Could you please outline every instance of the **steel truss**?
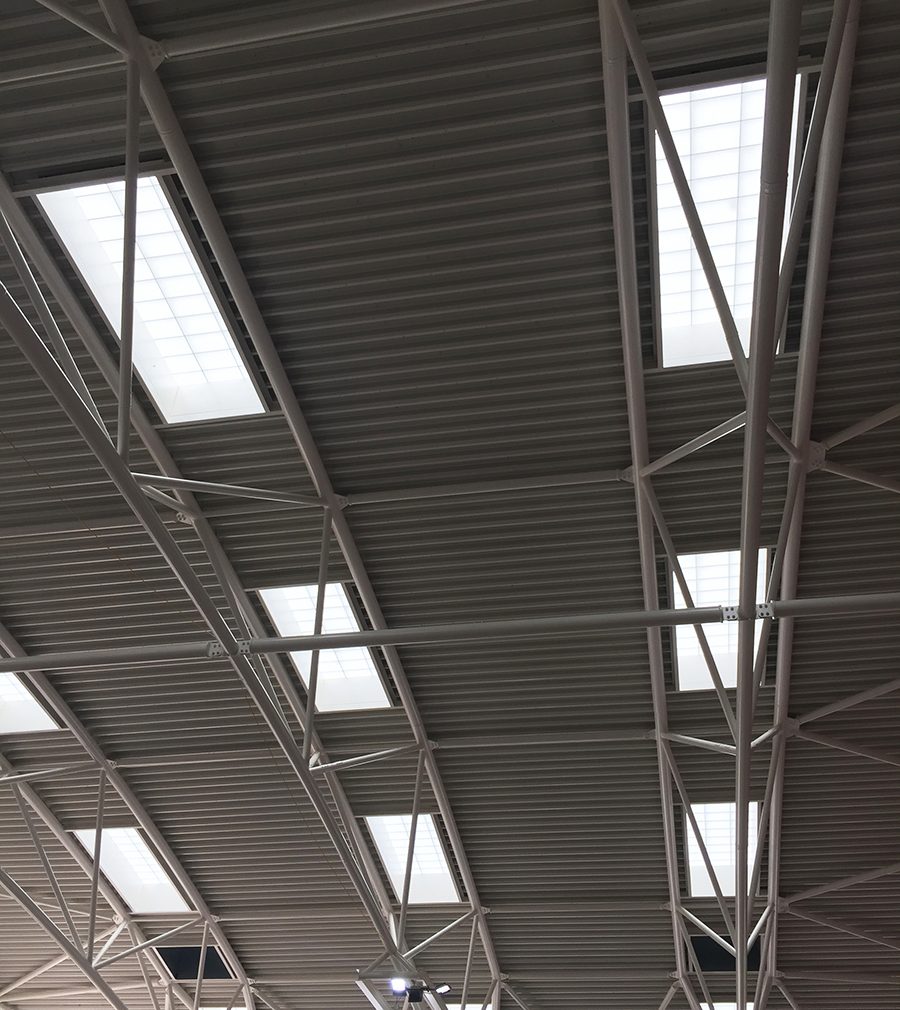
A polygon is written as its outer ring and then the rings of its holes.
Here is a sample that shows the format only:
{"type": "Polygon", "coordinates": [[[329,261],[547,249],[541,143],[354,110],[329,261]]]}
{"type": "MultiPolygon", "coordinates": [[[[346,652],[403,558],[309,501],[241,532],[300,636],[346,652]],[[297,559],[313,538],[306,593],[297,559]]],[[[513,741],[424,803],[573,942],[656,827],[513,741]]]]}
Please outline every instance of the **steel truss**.
{"type": "MultiPolygon", "coordinates": [[[[606,118],[632,460],[623,470],[576,474],[543,484],[630,482],[634,485],[645,609],[639,612],[389,630],[344,514],[354,503],[497,492],[545,485],[527,479],[344,496],[335,492],[266,327],[156,71],[157,52],[140,37],[125,0],[104,0],[109,32],[61,2],[40,1],[111,47],[110,62],[122,62],[128,74],[126,245],[121,368],[115,363],[4,180],[0,180],[1,235],[56,354],[56,360],[5,290],[0,292],[0,319],[91,448],[192,599],[213,635],[209,642],[152,650],[120,649],[27,657],[3,628],[0,640],[12,659],[0,662],[0,670],[27,671],[34,686],[79,740],[100,776],[97,824],[100,835],[106,786],[120,793],[197,912],[163,936],[198,925],[204,944],[216,941],[239,982],[233,997],[253,1008],[256,994],[278,1010],[277,997],[259,988],[285,980],[248,980],[223,930],[119,771],[107,758],[43,675],[44,670],[219,657],[230,664],[259,708],[310,798],[384,946],[384,954],[356,976],[360,990],[376,1008],[388,1005],[370,978],[391,969],[416,976],[415,956],[450,931],[470,924],[463,1004],[474,986],[471,967],[479,937],[491,974],[483,1004],[499,1007],[503,993],[524,1010],[529,1008],[503,973],[434,755],[395,646],[400,644],[586,632],[607,627],[646,627],[655,728],[619,738],[647,739],[657,750],[676,979],[660,1005],[663,1010],[681,989],[693,1010],[700,1010],[695,983],[710,1004],[708,983],[685,938],[688,922],[735,955],[737,1010],[745,1010],[750,995],[747,950],[760,935],[764,952],[753,1002],[764,1010],[773,986],[796,1008],[777,962],[778,923],[782,914],[801,916],[883,946],[893,945],[870,931],[796,909],[807,897],[900,871],[900,863],[786,898],[779,897],[780,839],[786,745],[794,737],[895,764],[885,756],[801,729],[803,723],[900,688],[900,679],[792,720],[788,708],[793,621],[805,615],[899,610],[900,594],[798,600],[796,591],[806,474],[818,469],[894,492],[900,485],[826,458],[830,450],[900,415],[895,404],[816,444],[810,441],[810,426],[836,194],[855,42],[859,0],[837,0],[782,259],[781,249],[790,111],[799,29],[799,2],[772,0],[758,246],[749,359],[745,356],[675,148],[631,11],[624,0],[600,0],[606,118]],[[136,143],[139,94],[155,123],[259,355],[316,491],[314,497],[184,479],[131,392],[131,270],[134,252],[134,189],[140,168],[136,143]],[[639,77],[652,124],[664,148],[746,397],[747,409],[652,462],[648,455],[641,355],[627,113],[628,58],[639,77]],[[323,509],[315,634],[298,638],[268,638],[242,585],[193,496],[194,491],[323,509]],[[652,483],[653,474],[741,427],[745,431],[741,537],[741,590],[738,607],[693,607],[652,483]],[[354,644],[382,646],[416,743],[331,762],[314,730],[315,673],[320,650],[354,644]],[[340,770],[410,752],[418,754],[411,841],[400,908],[395,909],[339,783],[340,770]],[[404,938],[416,821],[426,787],[433,792],[461,872],[469,909],[414,946],[404,938]],[[736,896],[723,895],[690,803],[671,743],[717,751],[735,757],[737,813],[736,896]],[[733,745],[668,732],[660,628],[677,624],[695,626],[733,745]],[[792,430],[788,438],[768,417],[768,394],[776,337],[781,330],[800,236],[815,178],[816,186],[792,430]],[[766,601],[754,600],[765,440],[768,435],[788,456],[790,470],[782,527],[766,601]],[[675,842],[676,792],[709,874],[728,933],[725,938],[683,905],[675,842]],[[333,535],[344,556],[374,630],[339,636],[320,634],[329,546],[333,535]],[[111,440],[27,263],[31,261],[118,396],[117,435],[111,440]],[[196,529],[240,630],[235,638],[147,498],[171,508],[196,529]],[[740,629],[737,702],[733,710],[703,632],[703,624],[737,619],[740,629]],[[751,752],[766,742],[772,745],[755,865],[747,867],[751,752]],[[774,725],[753,739],[754,713],[772,620],[779,619],[774,725]],[[658,609],[655,534],[659,534],[688,604],[682,611],[658,609]],[[304,649],[312,653],[310,690],[306,705],[279,654],[304,649]],[[161,474],[131,473],[127,462],[132,428],[147,447],[161,474]],[[270,678],[274,678],[304,731],[299,744],[288,727],[270,678]],[[768,836],[768,891],[758,915],[755,900],[766,832],[768,836]],[[754,623],[763,620],[762,642],[754,654],[754,623]]],[[[28,783],[30,778],[71,773],[72,767],[18,771],[4,760],[0,782],[13,789],[68,932],[7,873],[0,883],[62,949],[62,955],[7,987],[2,996],[69,958],[116,1010],[125,1006],[99,971],[124,957],[136,957],[153,1004],[161,1010],[147,967],[164,978],[148,937],[28,783]],[[92,880],[85,942],[33,827],[36,813],[92,880]],[[97,930],[99,896],[114,910],[116,924],[97,930]],[[126,928],[133,944],[125,952],[107,953],[126,928]]],[[[167,1010],[175,998],[197,1010],[200,979],[192,999],[175,985],[166,988],[167,1010]]],[[[205,40],[206,49],[248,41],[224,36],[205,40]]]]}

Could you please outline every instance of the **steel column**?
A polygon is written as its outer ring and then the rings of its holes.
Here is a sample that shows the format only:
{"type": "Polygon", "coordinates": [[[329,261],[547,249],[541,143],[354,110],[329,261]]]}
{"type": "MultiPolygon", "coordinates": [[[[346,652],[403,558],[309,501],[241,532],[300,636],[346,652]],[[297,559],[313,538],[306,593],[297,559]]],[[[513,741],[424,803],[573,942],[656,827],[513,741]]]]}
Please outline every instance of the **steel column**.
{"type": "Polygon", "coordinates": [[[779,265],[782,243],[793,96],[799,43],[801,5],[798,0],[773,0],[770,10],[766,88],[761,161],[761,174],[751,326],[741,512],[739,614],[737,677],[737,719],[735,795],[736,811],[735,884],[736,1010],[747,1010],[747,952],[749,929],[749,815],[754,685],[754,622],[770,385],[776,342],[775,322],[779,265]]]}
{"type": "MultiPolygon", "coordinates": [[[[628,117],[628,89],[625,41],[613,1],[599,0],[600,28],[603,65],[603,89],[615,253],[623,350],[632,470],[635,475],[635,504],[644,606],[648,612],[658,608],[655,548],[652,517],[640,476],[649,462],[637,275],[628,117]]],[[[678,911],[680,900],[672,779],[661,734],[667,732],[667,709],[661,638],[659,628],[647,628],[647,643],[654,721],[657,733],[657,759],[674,955],[678,975],[684,980],[687,968],[678,911]]],[[[685,983],[685,992],[693,1010],[699,1010],[699,1002],[689,985],[685,983]]]]}
{"type": "MultiPolygon", "coordinates": [[[[828,108],[820,152],[811,229],[792,427],[792,440],[806,453],[809,442],[836,201],[859,14],[859,0],[852,0],[846,19],[833,89],[828,108]]],[[[771,912],[766,928],[766,964],[761,966],[767,977],[773,980],[777,968],[778,912],[777,904],[780,890],[781,844],[786,736],[780,733],[774,740],[771,758],[772,792],[769,826],[768,902],[771,912]]],[[[789,601],[797,592],[806,475],[799,463],[792,463],[798,470],[797,498],[791,516],[780,589],[781,599],[789,601]]],[[[774,725],[782,725],[788,716],[795,611],[780,622],[776,666],[776,688],[774,725]]],[[[765,1010],[766,993],[757,1009],[765,1010]]]]}

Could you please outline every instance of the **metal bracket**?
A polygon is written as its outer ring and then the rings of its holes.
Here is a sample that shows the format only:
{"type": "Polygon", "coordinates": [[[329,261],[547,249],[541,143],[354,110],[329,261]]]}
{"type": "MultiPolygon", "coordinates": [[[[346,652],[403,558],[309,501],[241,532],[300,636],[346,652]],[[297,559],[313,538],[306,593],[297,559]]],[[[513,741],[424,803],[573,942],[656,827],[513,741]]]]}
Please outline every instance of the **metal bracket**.
{"type": "Polygon", "coordinates": [[[783,723],[782,733],[786,739],[796,736],[800,732],[801,725],[798,719],[790,718],[786,718],[783,723]]]}
{"type": "Polygon", "coordinates": [[[207,656],[210,658],[219,658],[227,655],[227,651],[222,644],[216,641],[214,641],[209,643],[207,650],[207,656]]]}
{"type": "Polygon", "coordinates": [[[167,54],[163,45],[159,42],[153,39],[141,35],[141,40],[148,56],[153,66],[154,71],[167,58],[167,54]]]}
{"type": "Polygon", "coordinates": [[[619,471],[619,478],[623,481],[629,483],[634,483],[634,470],[633,466],[629,466],[623,470],[619,471]]]}
{"type": "Polygon", "coordinates": [[[193,526],[195,521],[191,516],[184,512],[176,512],[176,520],[181,524],[189,526],[193,526]]]}
{"type": "Polygon", "coordinates": [[[251,651],[250,644],[249,640],[237,640],[237,655],[249,655],[251,651]]]}
{"type": "Polygon", "coordinates": [[[773,607],[771,603],[768,602],[756,605],[756,619],[774,618],[775,616],[773,607]]]}
{"type": "Polygon", "coordinates": [[[722,606],[723,621],[727,622],[740,620],[737,606],[730,605],[722,606]]]}
{"type": "Polygon", "coordinates": [[[345,509],[350,505],[350,500],[348,496],[336,494],[335,497],[335,501],[339,509],[343,511],[345,509]]]}
{"type": "Polygon", "coordinates": [[[822,443],[810,441],[808,448],[807,467],[809,471],[814,471],[820,469],[826,460],[827,448],[822,443]]]}

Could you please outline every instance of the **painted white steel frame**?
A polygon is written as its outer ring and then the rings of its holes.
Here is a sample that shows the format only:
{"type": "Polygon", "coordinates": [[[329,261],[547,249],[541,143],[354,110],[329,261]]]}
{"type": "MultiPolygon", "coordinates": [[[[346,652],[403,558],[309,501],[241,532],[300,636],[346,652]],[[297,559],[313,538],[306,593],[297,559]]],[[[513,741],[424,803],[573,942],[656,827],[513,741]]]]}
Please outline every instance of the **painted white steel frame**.
{"type": "MultiPolygon", "coordinates": [[[[787,718],[792,623],[803,614],[900,608],[898,595],[794,601],[806,473],[818,468],[893,491],[891,483],[825,460],[825,452],[899,415],[896,404],[811,448],[809,432],[836,192],[854,50],[859,0],[836,0],[783,263],[781,257],[791,104],[799,30],[799,2],[772,2],[756,271],[749,362],[733,339],[729,341],[747,400],[746,411],[653,463],[648,459],[640,342],[628,134],[627,53],[633,63],[677,185],[697,249],[707,248],[630,9],[624,0],[600,0],[606,114],[632,457],[629,469],[589,479],[634,480],[646,611],[609,616],[608,626],[646,627],[677,979],[660,1006],[668,1006],[680,985],[693,1010],[700,1010],[694,979],[709,1003],[707,981],[685,942],[685,921],[716,937],[715,931],[683,906],[675,840],[674,784],[687,811],[691,807],[670,741],[724,751],[735,756],[737,813],[736,894],[732,906],[722,894],[697,824],[689,817],[730,935],[719,943],[736,952],[736,998],[739,1010],[748,1004],[747,949],[762,934],[763,958],[753,1002],[763,1010],[774,985],[795,1006],[777,966],[778,916],[806,897],[856,883],[856,876],[783,900],[778,895],[782,793],[786,744],[798,724],[900,687],[900,680],[792,721],[787,718]],[[741,590],[738,608],[689,608],[681,612],[659,611],[656,589],[654,527],[678,573],[677,556],[652,488],[652,473],[742,425],[745,429],[741,590]],[[733,712],[724,690],[717,691],[735,746],[668,733],[660,628],[675,623],[694,623],[703,648],[702,623],[725,619],[740,621],[737,705],[733,712]],[[768,418],[768,386],[799,234],[814,176],[817,180],[792,431],[788,439],[768,418]],[[789,493],[767,603],[761,611],[754,597],[766,432],[790,455],[789,493]],[[752,868],[747,866],[751,750],[770,739],[772,751],[759,835],[768,830],[768,892],[762,913],[751,923],[763,845],[752,868]],[[774,726],[753,740],[753,716],[767,634],[754,656],[754,622],[780,617],[774,726]]],[[[469,990],[475,938],[480,936],[491,975],[484,1002],[499,1006],[502,991],[527,1010],[502,971],[437,765],[395,646],[406,640],[511,637],[523,630],[506,621],[459,627],[449,638],[434,629],[388,630],[343,511],[349,501],[335,492],[243,273],[125,0],[105,0],[112,33],[97,29],[129,67],[129,139],[134,135],[136,81],[240,311],[316,489],[316,498],[285,503],[324,508],[323,546],[335,535],[375,631],[352,636],[306,636],[290,646],[318,651],[339,644],[381,644],[413,731],[420,760],[412,809],[418,811],[426,778],[445,824],[470,908],[424,942],[411,947],[404,938],[412,838],[398,916],[336,776],[344,762],[330,763],[314,733],[313,719],[277,653],[286,651],[284,639],[266,639],[252,604],[193,498],[194,482],[184,481],[147,417],[131,397],[127,345],[121,375],[83,309],[35,234],[5,180],[0,180],[4,238],[12,256],[21,245],[120,397],[117,442],[114,448],[34,281],[22,256],[18,268],[59,359],[59,365],[4,290],[0,295],[0,318],[93,450],[190,595],[214,636],[203,653],[227,659],[257,704],[309,795],[385,947],[382,963],[417,978],[413,956],[460,923],[472,921],[464,989],[469,990]],[[132,475],[127,469],[128,419],[162,471],[158,482],[178,497],[163,496],[193,524],[209,556],[244,637],[236,641],[147,499],[154,475],[132,475]],[[306,732],[301,747],[292,737],[268,676],[275,677],[306,732]],[[335,819],[321,784],[323,778],[341,817],[335,819]]],[[[47,657],[28,659],[3,628],[0,642],[84,747],[102,777],[125,801],[198,913],[186,925],[202,924],[204,943],[215,940],[235,975],[249,1009],[261,980],[248,980],[223,930],[123,778],[39,671],[52,665],[47,657]]],[[[2,887],[36,920],[113,1006],[124,1006],[99,973],[112,934],[106,928],[95,936],[106,944],[92,961],[95,930],[89,928],[86,950],[58,885],[53,889],[70,938],[12,878],[3,876],[2,887]]],[[[2,763],[35,840],[29,806],[92,877],[91,926],[101,893],[129,931],[151,999],[158,1005],[140,953],[152,956],[135,920],[22,776],[2,763]]],[[[358,986],[374,1006],[386,1003],[363,969],[358,986]]],[[[883,944],[872,932],[830,920],[825,925],[883,944]]],[[[713,294],[722,289],[710,256],[701,256],[713,294]]],[[[715,298],[727,336],[735,326],[724,298],[715,298]]],[[[268,492],[224,486],[218,492],[265,498],[268,492]]],[[[199,984],[192,1000],[173,985],[166,991],[197,1010],[199,984]]],[[[65,3],[44,4],[85,29],[65,3]]],[[[553,624],[553,631],[578,630],[577,618],[553,624]]],[[[803,738],[832,747],[842,743],[806,732],[803,738]]],[[[131,146],[127,175],[133,180],[139,168],[131,146]]],[[[403,747],[353,761],[387,759],[403,747]]],[[[106,650],[110,662],[128,662],[121,652],[106,650]]],[[[104,661],[95,653],[82,656],[84,666],[104,661]]],[[[711,655],[707,657],[714,683],[721,683],[711,655]]],[[[507,487],[470,487],[481,494],[507,487]]],[[[124,315],[131,299],[126,281],[124,315]]]]}

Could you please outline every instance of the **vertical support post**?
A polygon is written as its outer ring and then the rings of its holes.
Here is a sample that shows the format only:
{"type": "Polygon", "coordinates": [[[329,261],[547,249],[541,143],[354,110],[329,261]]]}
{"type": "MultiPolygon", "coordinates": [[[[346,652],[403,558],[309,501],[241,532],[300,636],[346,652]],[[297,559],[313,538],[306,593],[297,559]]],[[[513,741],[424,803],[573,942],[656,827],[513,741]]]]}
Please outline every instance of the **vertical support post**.
{"type": "Polygon", "coordinates": [[[196,983],[193,1001],[193,1010],[198,1010],[200,1003],[208,948],[209,930],[209,926],[208,922],[204,922],[196,983]]]}
{"type": "Polygon", "coordinates": [[[87,958],[89,962],[93,960],[94,938],[99,887],[100,865],[105,798],[106,776],[106,770],[101,768],[99,778],[93,854],[87,945],[87,958]]]}
{"type": "MultiPolygon", "coordinates": [[[[627,73],[623,32],[616,14],[616,0],[601,0],[599,4],[603,66],[604,101],[616,261],[633,473],[639,474],[649,461],[641,345],[629,138],[627,73]]],[[[673,943],[677,973],[683,980],[687,969],[678,911],[680,900],[672,783],[660,734],[667,730],[667,708],[660,628],[648,628],[647,642],[655,727],[657,731],[657,754],[673,943]]],[[[644,604],[647,610],[658,609],[653,519],[641,481],[635,480],[635,501],[644,604]]],[[[699,1003],[690,985],[685,984],[685,993],[693,1010],[699,1010],[699,1003]]]]}
{"type": "Polygon", "coordinates": [[[130,57],[127,62],[126,81],[125,195],[124,206],[123,270],[120,343],[119,385],[117,428],[117,449],[124,462],[128,463],[133,371],[134,295],[136,240],[137,190],[140,142],[140,69],[137,61],[130,57]]]}
{"type": "Polygon", "coordinates": [[[412,871],[414,859],[418,820],[424,781],[425,761],[425,751],[421,750],[418,757],[410,829],[399,918],[397,933],[398,938],[403,938],[408,910],[412,871]]]}
{"type": "Polygon", "coordinates": [[[462,988],[461,995],[461,1010],[466,1010],[467,1001],[471,977],[475,944],[478,926],[478,921],[477,916],[472,919],[471,929],[462,988]]]}
{"type": "Polygon", "coordinates": [[[748,871],[754,654],[756,591],[770,382],[776,341],[777,290],[782,242],[793,100],[799,39],[801,5],[798,0],[772,0],[770,11],[766,89],[761,162],[761,174],[747,392],[747,421],[745,429],[741,518],[737,696],[737,722],[735,794],[736,805],[735,886],[736,1010],[747,1010],[747,996],[749,916],[749,888],[748,871]]]}
{"type": "MultiPolygon", "coordinates": [[[[809,443],[835,212],[859,18],[859,0],[852,0],[846,19],[832,94],[828,107],[820,151],[812,215],[806,285],[801,326],[799,359],[793,413],[792,438],[805,454],[809,443]]],[[[771,760],[772,797],[769,821],[769,855],[767,901],[770,912],[764,937],[766,958],[761,967],[768,981],[756,1010],[765,1010],[772,982],[776,977],[779,915],[777,905],[780,886],[781,840],[786,742],[785,734],[779,734],[773,741],[771,760]]],[[[806,487],[806,470],[801,464],[794,462],[790,467],[799,469],[797,497],[790,517],[779,596],[783,599],[793,599],[797,593],[803,510],[806,487]]],[[[779,622],[774,721],[777,726],[788,716],[794,619],[787,618],[779,622]]]]}
{"type": "MultiPolygon", "coordinates": [[[[323,625],[325,597],[327,586],[331,531],[331,511],[326,506],[323,510],[323,522],[321,538],[313,634],[321,634],[323,625]]],[[[308,696],[302,746],[302,753],[307,764],[310,758],[313,737],[320,650],[316,649],[311,652],[310,659],[308,685],[308,696]]]]}

